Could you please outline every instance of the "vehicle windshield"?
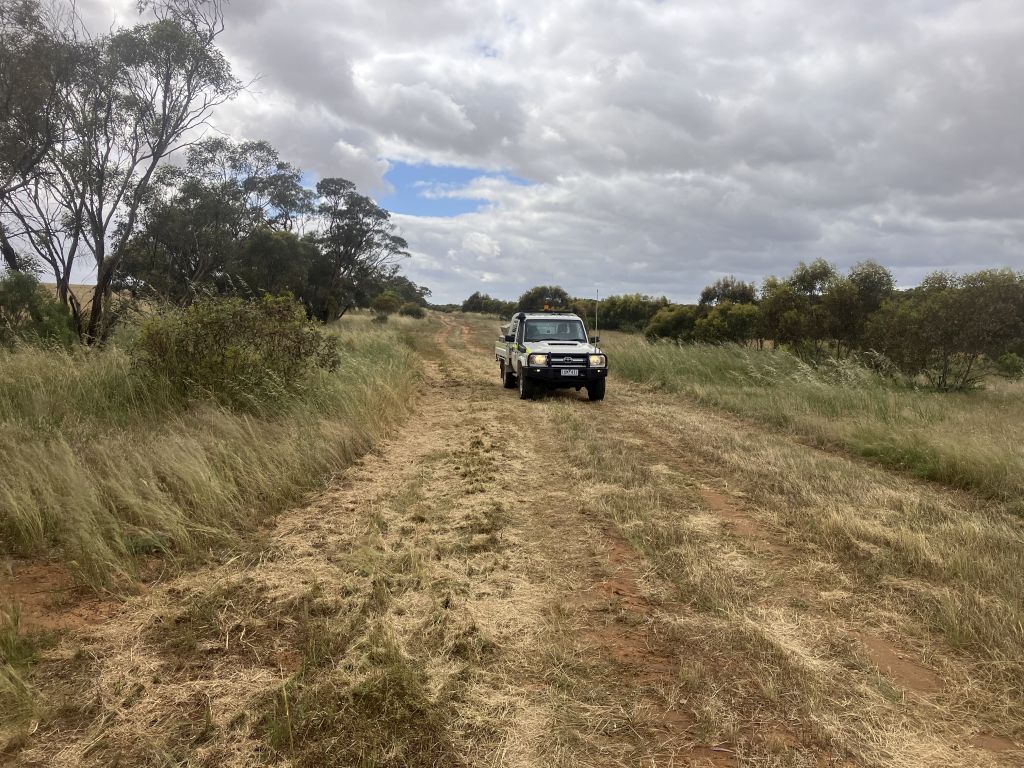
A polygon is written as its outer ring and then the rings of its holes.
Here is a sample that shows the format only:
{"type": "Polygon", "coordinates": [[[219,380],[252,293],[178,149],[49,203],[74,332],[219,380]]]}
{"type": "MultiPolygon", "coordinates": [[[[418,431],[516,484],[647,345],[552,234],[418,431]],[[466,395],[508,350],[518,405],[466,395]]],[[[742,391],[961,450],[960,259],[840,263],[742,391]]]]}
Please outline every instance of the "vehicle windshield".
{"type": "Polygon", "coordinates": [[[529,342],[552,341],[563,341],[586,342],[587,338],[581,321],[577,319],[561,319],[553,318],[540,320],[527,320],[524,341],[529,342]]]}

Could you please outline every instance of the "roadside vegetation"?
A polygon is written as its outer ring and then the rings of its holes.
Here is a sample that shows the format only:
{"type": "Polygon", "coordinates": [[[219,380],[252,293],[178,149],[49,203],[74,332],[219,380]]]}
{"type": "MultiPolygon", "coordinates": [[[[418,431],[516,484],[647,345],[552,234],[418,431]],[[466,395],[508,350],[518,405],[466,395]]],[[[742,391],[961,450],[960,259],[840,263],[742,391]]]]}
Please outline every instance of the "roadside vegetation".
{"type": "Polygon", "coordinates": [[[403,319],[422,317],[429,291],[398,273],[406,247],[387,213],[344,178],[322,178],[314,190],[300,184],[302,174],[265,141],[236,142],[217,136],[197,139],[195,129],[208,124],[219,107],[243,91],[218,43],[225,26],[221,2],[140,2],[136,21],[95,35],[76,14],[35,0],[20,0],[0,10],[0,100],[9,107],[0,123],[0,537],[0,554],[46,557],[66,563],[79,582],[100,589],[133,582],[141,557],[186,557],[224,541],[286,503],[361,452],[403,412],[412,379],[412,353],[400,331],[360,322],[328,327],[351,310],[375,306],[380,321],[401,310],[403,319]],[[75,289],[71,274],[91,270],[97,283],[75,289]]]}
{"type": "Polygon", "coordinates": [[[502,302],[477,292],[463,303],[463,310],[507,316],[517,309],[540,311],[545,305],[575,312],[604,331],[642,332],[650,340],[670,340],[685,344],[739,344],[758,349],[786,349],[805,362],[826,364],[858,355],[871,357],[874,366],[897,371],[916,383],[940,391],[964,391],[980,387],[992,374],[1012,379],[1024,377],[1024,274],[1005,269],[994,269],[963,275],[941,272],[929,274],[920,285],[900,292],[889,269],[870,261],[855,264],[845,276],[820,258],[810,264],[800,263],[787,278],[767,277],[760,288],[727,275],[702,290],[698,304],[671,304],[667,299],[641,295],[610,296],[601,301],[571,297],[559,286],[538,286],[524,293],[517,302],[502,302]]]}
{"type": "Polygon", "coordinates": [[[128,347],[113,346],[99,351],[27,347],[5,354],[0,372],[0,490],[0,551],[21,556],[54,557],[66,563],[81,582],[97,588],[132,582],[142,556],[188,557],[215,544],[225,544],[351,461],[401,417],[413,383],[413,356],[400,331],[355,319],[335,329],[318,330],[290,300],[265,300],[257,304],[210,302],[148,319],[128,347]]]}
{"type": "Polygon", "coordinates": [[[313,190],[301,184],[302,173],[266,142],[198,136],[220,106],[245,90],[218,45],[225,23],[221,2],[139,2],[137,20],[97,34],[70,8],[33,0],[0,3],[0,274],[0,611],[0,721],[36,716],[30,668],[48,637],[23,617],[18,603],[23,573],[35,569],[56,575],[33,600],[60,599],[133,592],[140,580],[192,566],[222,552],[246,550],[258,525],[347,467],[401,420],[407,410],[417,376],[406,328],[423,317],[429,291],[399,273],[406,246],[386,212],[344,178],[323,178],[313,190]],[[73,275],[93,274],[95,285],[72,286],[73,275]]]}
{"type": "Polygon", "coordinates": [[[903,377],[875,371],[855,358],[829,359],[813,366],[787,350],[759,350],[737,345],[680,344],[669,342],[649,344],[642,337],[614,334],[605,339],[616,375],[690,397],[698,402],[791,433],[822,446],[835,446],[897,469],[999,499],[1024,513],[1024,456],[1019,449],[1024,439],[1024,382],[995,379],[983,391],[944,393],[918,387],[903,377]]]}
{"type": "MultiPolygon", "coordinates": [[[[217,299],[151,315],[137,328],[123,327],[124,341],[97,348],[19,343],[14,351],[0,351],[0,544],[0,563],[26,559],[69,573],[71,582],[98,592],[131,593],[140,579],[184,569],[223,551],[245,552],[258,526],[352,463],[406,416],[416,379],[413,350],[402,323],[380,325],[365,314],[352,314],[331,328],[309,323],[302,307],[287,297],[253,302],[217,299]]],[[[29,674],[40,648],[55,638],[20,622],[19,607],[2,598],[0,610],[0,721],[27,721],[40,712],[29,674]]]]}

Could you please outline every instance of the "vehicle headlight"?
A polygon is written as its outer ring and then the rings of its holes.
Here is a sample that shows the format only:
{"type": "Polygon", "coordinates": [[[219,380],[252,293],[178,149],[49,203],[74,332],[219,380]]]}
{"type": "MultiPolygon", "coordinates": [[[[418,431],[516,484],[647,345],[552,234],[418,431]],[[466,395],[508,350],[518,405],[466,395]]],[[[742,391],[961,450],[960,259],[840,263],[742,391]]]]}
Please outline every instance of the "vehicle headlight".
{"type": "Polygon", "coordinates": [[[589,365],[592,367],[607,367],[607,359],[605,355],[601,354],[589,355],[589,365]]]}
{"type": "Polygon", "coordinates": [[[546,366],[548,361],[548,354],[531,354],[528,358],[528,366],[546,366]]]}

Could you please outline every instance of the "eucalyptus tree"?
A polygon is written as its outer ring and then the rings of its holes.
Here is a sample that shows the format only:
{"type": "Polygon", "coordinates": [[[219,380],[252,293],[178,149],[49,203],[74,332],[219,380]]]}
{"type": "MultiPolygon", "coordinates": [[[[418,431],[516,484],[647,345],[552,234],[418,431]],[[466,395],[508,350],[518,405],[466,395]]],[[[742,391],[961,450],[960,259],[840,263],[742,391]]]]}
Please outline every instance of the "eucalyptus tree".
{"type": "Polygon", "coordinates": [[[756,290],[754,284],[742,281],[731,275],[717,279],[713,284],[706,287],[702,290],[699,301],[700,306],[713,306],[723,301],[728,301],[734,304],[751,304],[756,303],[756,290]]]}
{"type": "Polygon", "coordinates": [[[354,183],[342,178],[324,178],[316,186],[319,203],[317,209],[319,222],[311,240],[318,246],[319,255],[311,267],[307,292],[303,297],[312,316],[327,321],[339,318],[352,306],[368,304],[374,287],[395,277],[400,259],[407,256],[407,242],[399,236],[388,211],[378,206],[373,200],[357,191],[354,183]]]}
{"type": "Polygon", "coordinates": [[[180,305],[211,287],[221,291],[235,285],[255,291],[278,292],[283,268],[291,275],[286,282],[292,292],[299,294],[295,277],[302,268],[279,263],[286,254],[300,255],[308,262],[310,244],[302,248],[295,246],[306,219],[313,213],[313,192],[301,185],[301,171],[280,159],[276,150],[265,141],[236,142],[221,137],[207,138],[186,149],[184,166],[165,165],[155,174],[153,186],[142,207],[139,231],[130,241],[118,269],[116,285],[153,293],[180,305]],[[290,234],[293,238],[269,237],[271,233],[290,234]]]}
{"type": "Polygon", "coordinates": [[[55,32],[55,18],[47,15],[36,0],[0,0],[0,256],[9,269],[18,270],[28,267],[24,254],[15,248],[14,242],[22,230],[16,218],[2,215],[10,199],[38,179],[43,159],[63,135],[63,90],[69,85],[78,50],[55,32]]]}
{"type": "Polygon", "coordinates": [[[69,304],[80,336],[88,343],[100,341],[107,330],[103,318],[113,280],[138,225],[140,210],[149,195],[156,171],[168,156],[193,142],[217,106],[234,97],[242,88],[216,43],[224,29],[220,0],[171,0],[138,4],[147,21],[94,38],[73,19],[64,31],[78,53],[68,86],[59,91],[60,131],[37,164],[32,181],[4,201],[3,218],[20,226],[20,240],[54,272],[62,300],[69,304]],[[79,308],[67,286],[76,260],[89,257],[96,272],[96,283],[88,308],[79,308]]]}

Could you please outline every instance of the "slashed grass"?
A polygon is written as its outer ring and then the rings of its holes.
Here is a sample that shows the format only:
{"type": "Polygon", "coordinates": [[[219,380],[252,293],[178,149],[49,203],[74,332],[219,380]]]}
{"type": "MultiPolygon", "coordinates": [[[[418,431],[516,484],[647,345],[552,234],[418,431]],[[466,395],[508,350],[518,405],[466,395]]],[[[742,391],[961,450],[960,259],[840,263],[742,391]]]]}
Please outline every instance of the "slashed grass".
{"type": "Polygon", "coordinates": [[[1021,525],[1007,509],[802,446],[762,431],[740,429],[734,421],[666,401],[604,410],[602,419],[583,418],[575,402],[564,398],[551,400],[549,416],[564,430],[566,447],[584,486],[591,485],[590,511],[612,521],[661,577],[675,585],[684,610],[668,621],[667,635],[684,651],[674,694],[693,716],[700,738],[733,742],[736,753],[752,760],[766,751],[765,736],[791,742],[786,752],[799,764],[805,749],[855,756],[868,765],[992,764],[984,754],[962,755],[957,751],[973,731],[1020,738],[1024,725],[1019,716],[1024,637],[1020,634],[1021,525]],[[875,669],[852,628],[901,639],[942,675],[942,689],[926,701],[875,669]],[[739,493],[754,527],[739,535],[724,517],[716,524],[698,489],[717,480],[739,493]]]}
{"type": "Polygon", "coordinates": [[[372,623],[366,632],[353,641],[336,662],[335,655],[320,653],[306,656],[302,671],[281,688],[267,705],[262,725],[273,753],[289,757],[296,766],[340,765],[365,767],[395,764],[417,767],[459,765],[447,732],[451,716],[445,693],[432,694],[427,672],[403,651],[398,641],[383,623],[372,623]]]}

